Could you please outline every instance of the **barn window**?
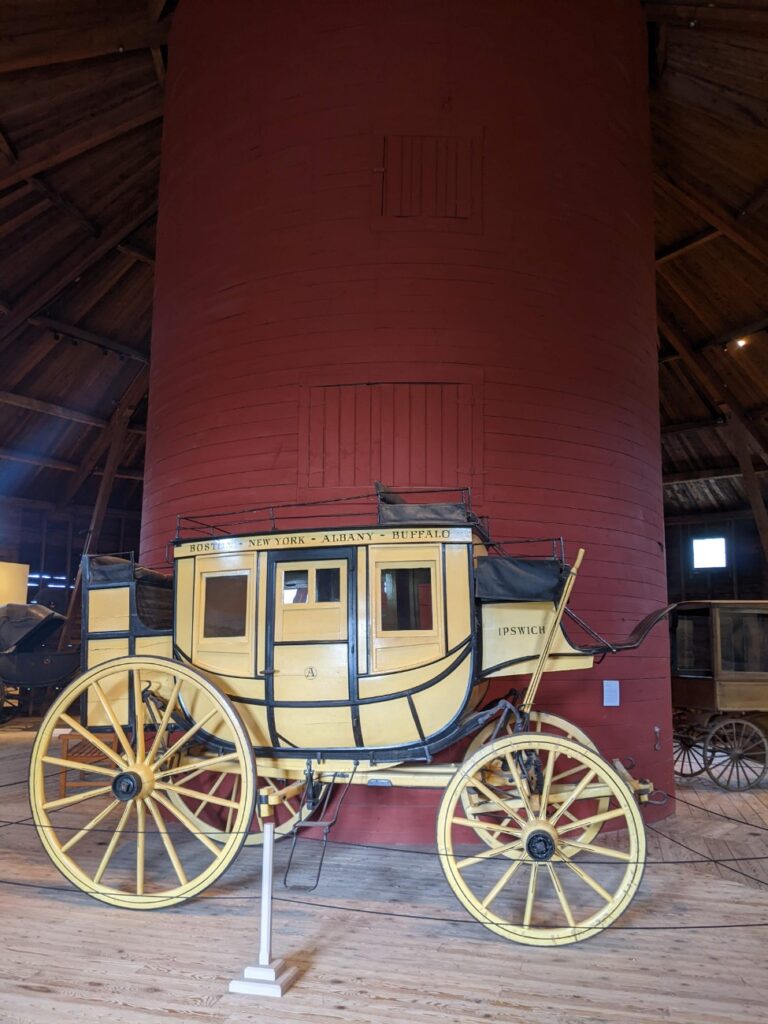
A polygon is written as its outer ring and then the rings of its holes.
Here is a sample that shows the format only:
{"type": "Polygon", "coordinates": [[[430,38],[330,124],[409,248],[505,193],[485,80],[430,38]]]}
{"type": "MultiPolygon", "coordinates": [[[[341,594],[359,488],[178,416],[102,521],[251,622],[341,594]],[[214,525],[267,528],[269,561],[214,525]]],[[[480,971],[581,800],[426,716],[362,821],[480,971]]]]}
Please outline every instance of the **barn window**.
{"type": "Polygon", "coordinates": [[[693,539],[692,543],[693,569],[702,569],[725,568],[727,564],[725,537],[720,536],[706,537],[693,539]]]}
{"type": "Polygon", "coordinates": [[[205,604],[203,634],[204,638],[244,637],[246,633],[246,622],[248,577],[246,573],[239,574],[211,575],[205,577],[205,604]]]}
{"type": "Polygon", "coordinates": [[[431,630],[433,625],[432,573],[428,567],[382,569],[381,574],[381,631],[431,630]]]}

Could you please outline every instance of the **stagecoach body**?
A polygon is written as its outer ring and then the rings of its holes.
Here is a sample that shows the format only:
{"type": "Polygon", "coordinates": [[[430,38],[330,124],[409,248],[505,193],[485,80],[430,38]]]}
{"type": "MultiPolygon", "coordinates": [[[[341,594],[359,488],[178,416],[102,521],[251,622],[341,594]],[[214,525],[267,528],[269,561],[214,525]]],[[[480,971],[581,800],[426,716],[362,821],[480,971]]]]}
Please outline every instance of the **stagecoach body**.
{"type": "Polygon", "coordinates": [[[437,836],[441,867],[458,898],[479,921],[506,938],[533,944],[572,943],[602,930],[624,910],[640,882],[645,848],[638,803],[649,798],[651,784],[633,780],[620,764],[609,765],[579,727],[532,707],[543,673],[591,667],[595,654],[636,646],[661,615],[650,616],[624,644],[575,645],[562,624],[583,552],[568,566],[558,540],[514,554],[493,541],[465,504],[390,504],[379,497],[377,521],[369,526],[272,530],[228,535],[218,528],[178,536],[173,545],[173,577],[139,568],[130,557],[92,556],[83,563],[83,673],[53,705],[38,734],[30,769],[32,810],[43,844],[61,871],[81,888],[108,904],[145,908],[174,904],[198,893],[223,872],[242,845],[261,839],[255,804],[275,806],[277,833],[294,835],[319,813],[326,838],[338,812],[326,813],[334,783],[443,788],[437,836]],[[491,909],[521,866],[531,870],[518,911],[491,909]],[[600,883],[570,862],[583,851],[605,860],[608,877],[600,883]],[[470,741],[463,765],[434,763],[433,755],[463,739],[470,741]],[[516,685],[503,699],[486,702],[489,680],[509,676],[516,685]],[[595,906],[572,907],[554,864],[583,890],[573,898],[595,906]],[[552,880],[549,911],[533,909],[545,900],[535,882],[539,868],[552,880]],[[474,869],[504,871],[499,879],[470,882],[474,869]],[[92,845],[104,821],[113,822],[110,840],[92,845]],[[609,845],[593,844],[604,827],[613,836],[609,845]],[[482,857],[464,856],[478,844],[489,849],[482,857]],[[558,923],[536,923],[539,914],[560,919],[558,923]]]}
{"type": "MultiPolygon", "coordinates": [[[[84,643],[88,667],[128,654],[151,654],[175,658],[210,676],[238,707],[247,725],[257,757],[303,759],[310,756],[373,761],[425,760],[454,738],[463,716],[474,709],[484,692],[483,682],[494,676],[529,674],[545,641],[555,611],[554,598],[564,579],[562,563],[554,559],[501,559],[508,576],[490,582],[485,541],[469,526],[400,526],[266,534],[183,542],[174,548],[175,600],[172,632],[160,636],[134,608],[150,573],[133,581],[129,564],[92,557],[86,571],[87,624],[84,643]],[[496,600],[475,600],[477,586],[483,594],[496,600]]],[[[560,627],[545,668],[558,670],[589,667],[593,658],[574,649],[560,627]]],[[[91,725],[109,725],[93,695],[87,716],[91,725]]]]}

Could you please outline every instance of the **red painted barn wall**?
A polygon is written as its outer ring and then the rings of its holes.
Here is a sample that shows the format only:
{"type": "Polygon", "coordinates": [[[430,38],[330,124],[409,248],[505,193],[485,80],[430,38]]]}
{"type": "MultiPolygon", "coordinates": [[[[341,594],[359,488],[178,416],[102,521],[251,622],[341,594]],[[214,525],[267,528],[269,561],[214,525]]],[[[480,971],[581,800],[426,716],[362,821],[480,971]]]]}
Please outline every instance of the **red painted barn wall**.
{"type": "MultiPolygon", "coordinates": [[[[499,0],[352,0],[330,3],[185,0],[175,15],[165,115],[142,558],[159,565],[178,512],[236,509],[261,503],[358,493],[378,478],[392,484],[471,484],[479,510],[490,515],[497,537],[564,534],[569,550],[588,549],[572,604],[603,634],[620,637],[665,596],[654,310],[649,138],[643,16],[635,0],[556,0],[528,5],[499,0]]],[[[662,787],[671,788],[667,646],[662,626],[639,652],[612,658],[590,673],[549,675],[541,689],[541,704],[580,721],[608,756],[627,754],[662,787]],[[622,707],[601,707],[603,677],[622,680],[622,707]]]]}

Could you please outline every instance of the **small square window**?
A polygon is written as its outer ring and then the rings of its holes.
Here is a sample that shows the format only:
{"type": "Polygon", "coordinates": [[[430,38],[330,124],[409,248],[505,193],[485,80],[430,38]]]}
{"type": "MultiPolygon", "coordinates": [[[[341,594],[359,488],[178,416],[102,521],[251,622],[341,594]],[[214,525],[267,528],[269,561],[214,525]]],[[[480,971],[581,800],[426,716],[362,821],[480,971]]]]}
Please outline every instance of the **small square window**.
{"type": "Polygon", "coordinates": [[[432,586],[431,569],[425,568],[406,568],[386,569],[381,571],[381,628],[385,631],[431,630],[433,626],[432,607],[432,586]]]}
{"type": "Polygon", "coordinates": [[[205,582],[205,603],[203,633],[203,638],[243,637],[246,635],[246,618],[248,577],[244,574],[231,575],[207,576],[205,582]]]}
{"type": "Polygon", "coordinates": [[[284,572],[283,583],[283,604],[306,604],[308,596],[308,574],[307,570],[292,570],[284,572]]]}
{"type": "Polygon", "coordinates": [[[316,603],[338,603],[340,599],[340,572],[339,568],[329,568],[317,569],[316,574],[316,603]]]}
{"type": "Polygon", "coordinates": [[[727,564],[725,537],[715,537],[697,538],[692,540],[693,564],[693,569],[702,569],[725,568],[727,564]]]}

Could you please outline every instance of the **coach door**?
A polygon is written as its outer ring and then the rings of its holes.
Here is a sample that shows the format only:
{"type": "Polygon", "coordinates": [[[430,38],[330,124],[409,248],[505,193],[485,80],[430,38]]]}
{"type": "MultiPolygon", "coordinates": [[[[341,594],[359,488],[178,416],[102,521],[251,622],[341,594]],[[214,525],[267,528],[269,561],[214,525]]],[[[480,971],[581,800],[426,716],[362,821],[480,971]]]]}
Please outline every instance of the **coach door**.
{"type": "Polygon", "coordinates": [[[355,638],[356,634],[356,588],[354,584],[354,551],[346,547],[312,552],[270,553],[268,576],[269,603],[266,642],[266,693],[275,700],[273,728],[277,745],[318,748],[355,746],[355,728],[349,702],[357,693],[355,638]]]}

